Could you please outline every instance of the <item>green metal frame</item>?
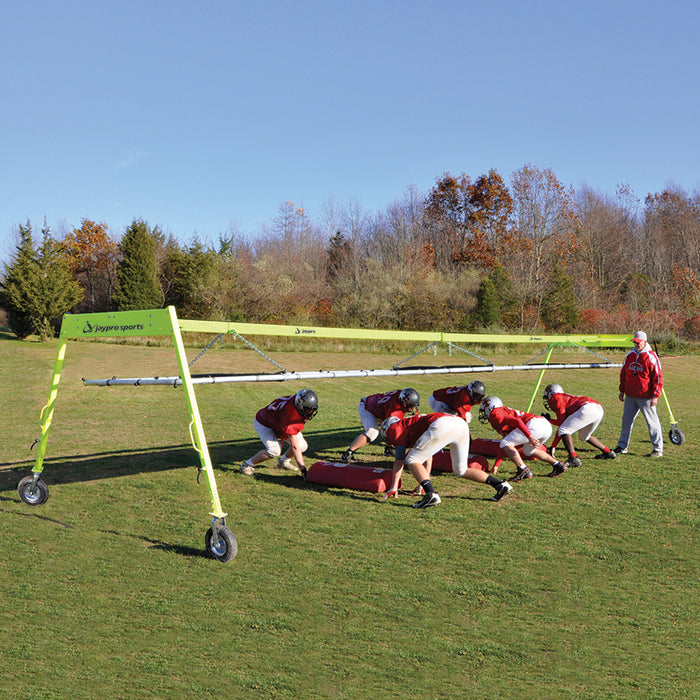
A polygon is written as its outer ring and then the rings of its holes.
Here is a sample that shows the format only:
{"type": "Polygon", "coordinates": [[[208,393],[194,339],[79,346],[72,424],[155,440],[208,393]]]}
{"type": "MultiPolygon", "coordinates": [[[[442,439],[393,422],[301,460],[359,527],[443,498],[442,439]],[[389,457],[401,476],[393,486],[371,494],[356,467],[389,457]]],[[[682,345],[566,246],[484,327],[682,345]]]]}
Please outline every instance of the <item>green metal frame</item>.
{"type": "MultiPolygon", "coordinates": [[[[52,422],[69,339],[90,338],[163,336],[172,338],[191,420],[189,426],[191,440],[200,460],[200,470],[205,472],[211,503],[212,529],[207,535],[207,546],[210,552],[222,561],[229,561],[237,549],[233,535],[225,524],[226,513],[222,510],[212,465],[182,339],[181,332],[204,332],[234,335],[244,340],[240,334],[340,338],[363,338],[441,342],[453,343],[460,342],[548,343],[547,364],[554,348],[566,344],[593,347],[618,347],[629,342],[629,336],[493,336],[461,334],[342,329],[251,324],[234,324],[225,322],[185,320],[177,318],[175,307],[170,306],[165,309],[143,310],[108,313],[66,314],[63,318],[48,400],[40,413],[41,433],[32,477],[27,477],[27,494],[34,496],[37,486],[45,486],[40,479],[46,454],[49,433],[52,422]]],[[[544,372],[544,368],[540,373],[530,404],[532,404],[544,372]]]]}
{"type": "Polygon", "coordinates": [[[148,336],[170,336],[173,341],[191,420],[189,426],[191,440],[200,460],[201,471],[205,472],[210,498],[214,529],[225,526],[226,513],[222,510],[210,456],[192,382],[175,308],[171,306],[164,309],[107,313],[92,313],[63,316],[58,349],[53,371],[48,401],[40,413],[41,433],[33,472],[34,482],[38,481],[43,469],[50,427],[52,422],[67,346],[67,339],[148,336]]]}

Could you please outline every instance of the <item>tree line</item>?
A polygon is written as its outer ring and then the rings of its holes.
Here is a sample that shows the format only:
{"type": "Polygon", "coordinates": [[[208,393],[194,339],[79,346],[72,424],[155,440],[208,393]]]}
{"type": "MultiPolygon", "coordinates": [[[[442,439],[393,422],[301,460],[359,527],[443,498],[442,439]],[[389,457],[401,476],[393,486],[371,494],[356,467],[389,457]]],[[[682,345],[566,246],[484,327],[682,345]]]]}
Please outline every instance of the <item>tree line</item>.
{"type": "Polygon", "coordinates": [[[622,185],[613,196],[587,187],[566,189],[551,170],[527,165],[512,174],[509,187],[494,169],[480,176],[441,174],[427,194],[408,188],[400,199],[371,214],[354,201],[341,207],[328,203],[315,221],[291,202],[281,204],[276,217],[252,239],[233,232],[220,234],[215,244],[195,239],[185,244],[136,218],[117,239],[105,224],[86,219],[56,239],[45,224],[37,237],[29,222],[19,226],[18,243],[0,284],[0,307],[6,311],[7,325],[20,339],[36,333],[45,339],[55,332],[63,313],[141,309],[175,305],[181,318],[414,330],[616,333],[638,328],[692,340],[700,340],[700,193],[671,187],[639,201],[622,185]]]}

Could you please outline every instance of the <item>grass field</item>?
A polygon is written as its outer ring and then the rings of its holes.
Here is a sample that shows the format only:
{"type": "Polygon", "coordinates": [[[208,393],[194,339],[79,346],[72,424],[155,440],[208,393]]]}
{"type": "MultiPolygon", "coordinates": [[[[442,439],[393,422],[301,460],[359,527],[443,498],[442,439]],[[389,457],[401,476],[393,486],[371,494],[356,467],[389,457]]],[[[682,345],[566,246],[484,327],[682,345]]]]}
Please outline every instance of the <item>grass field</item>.
{"type": "MultiPolygon", "coordinates": [[[[434,477],[443,502],[440,507],[416,512],[409,494],[387,504],[374,494],[310,485],[269,463],[252,478],[236,473],[237,464],[260,448],[251,424],[255,411],[274,397],[301,389],[299,383],[198,386],[196,390],[227,522],[238,539],[239,555],[227,565],[204,557],[204,535],[210,520],[207,488],[196,483],[198,459],[189,441],[184,393],[171,387],[84,387],[80,378],[177,374],[172,348],[89,343],[69,344],[43,475],[51,493],[46,505],[32,508],[18,500],[16,482],[31,472],[40,411],[46,401],[56,345],[17,341],[4,335],[0,339],[0,545],[2,698],[572,698],[699,698],[697,491],[700,356],[663,359],[669,402],[687,440],[683,446],[666,445],[664,459],[653,461],[641,456],[651,449],[643,419],[635,427],[630,454],[612,462],[593,461],[593,451],[579,450],[585,465],[556,479],[545,478],[550,468],[534,463],[535,477],[499,503],[490,502],[491,489],[445,474],[434,477]]],[[[356,402],[363,395],[408,385],[417,387],[425,403],[433,388],[479,378],[508,405],[526,409],[538,373],[518,371],[441,377],[329,380],[311,382],[322,406],[305,433],[311,446],[307,462],[336,458],[359,431],[356,402]]],[[[617,399],[617,370],[561,370],[544,376],[569,391],[593,396],[603,403],[607,414],[597,434],[612,447],[619,435],[621,406],[617,399]]],[[[285,352],[274,358],[289,369],[386,368],[411,353],[394,356],[285,352]]],[[[259,371],[261,360],[253,352],[215,347],[197,362],[196,371],[259,371]]],[[[367,463],[390,466],[378,444],[363,451],[367,463]]],[[[536,354],[525,349],[520,358],[495,354],[487,359],[514,365],[536,354]]],[[[488,427],[473,421],[474,437],[495,437],[488,427]]],[[[666,433],[669,415],[662,404],[659,411],[666,433]]],[[[605,356],[621,362],[622,352],[603,351],[605,356]]],[[[575,352],[559,361],[587,361],[575,352]]],[[[514,470],[505,463],[499,475],[511,476],[514,470]]],[[[415,484],[405,475],[405,492],[415,484]]]]}

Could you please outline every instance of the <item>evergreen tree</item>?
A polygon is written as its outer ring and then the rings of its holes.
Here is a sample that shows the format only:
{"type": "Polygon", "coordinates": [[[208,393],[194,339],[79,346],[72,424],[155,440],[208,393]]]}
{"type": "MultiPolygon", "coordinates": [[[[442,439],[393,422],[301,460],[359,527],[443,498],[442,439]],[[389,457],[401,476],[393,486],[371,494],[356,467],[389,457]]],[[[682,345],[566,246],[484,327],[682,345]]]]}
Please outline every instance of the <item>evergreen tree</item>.
{"type": "Polygon", "coordinates": [[[499,311],[498,321],[500,325],[510,329],[519,326],[518,301],[513,288],[513,284],[511,278],[501,264],[497,263],[488,276],[493,282],[495,286],[498,299],[499,311]]]}
{"type": "Polygon", "coordinates": [[[341,274],[344,267],[346,266],[351,254],[351,247],[350,242],[347,237],[339,230],[329,239],[329,246],[327,252],[327,268],[326,272],[328,281],[332,283],[341,274]]]}
{"type": "Polygon", "coordinates": [[[52,324],[58,327],[58,319],[82,300],[84,294],[80,285],[72,278],[69,263],[63,255],[59,244],[50,236],[49,229],[45,226],[42,230],[42,243],[38,251],[37,259],[38,279],[38,294],[39,304],[36,322],[36,331],[44,341],[53,335],[52,324]]]}
{"type": "Polygon", "coordinates": [[[196,239],[185,251],[177,247],[171,248],[162,264],[161,273],[161,286],[165,289],[164,279],[167,284],[167,293],[163,293],[165,305],[174,305],[182,318],[206,319],[211,317],[213,296],[216,279],[216,252],[206,248],[196,239]]]}
{"type": "Polygon", "coordinates": [[[550,284],[543,297],[543,306],[541,316],[543,322],[547,330],[560,332],[574,330],[579,320],[579,312],[576,302],[571,278],[562,267],[556,257],[552,262],[550,284]]]}
{"type": "Polygon", "coordinates": [[[477,321],[481,326],[486,327],[492,326],[498,323],[500,314],[500,302],[497,289],[492,278],[487,275],[480,282],[477,292],[477,302],[475,312],[475,317],[477,321]]]}
{"type": "Polygon", "coordinates": [[[42,230],[42,243],[37,251],[33,240],[30,222],[25,226],[20,226],[20,240],[14,262],[6,268],[6,277],[0,292],[0,303],[9,313],[8,322],[11,329],[20,339],[36,332],[44,341],[53,334],[52,324],[83,298],[80,286],[72,279],[68,264],[61,254],[59,246],[51,236],[47,225],[42,230]]]}
{"type": "Polygon", "coordinates": [[[119,311],[160,308],[163,301],[162,292],[158,283],[154,237],[145,221],[136,218],[126,230],[119,246],[122,258],[117,271],[118,285],[113,298],[115,308],[119,311]]]}
{"type": "Polygon", "coordinates": [[[10,265],[5,265],[5,277],[0,290],[0,304],[8,313],[8,323],[10,330],[21,339],[25,338],[34,332],[34,324],[31,310],[37,306],[37,291],[38,285],[36,263],[36,251],[29,220],[25,226],[19,225],[19,240],[13,260],[10,265]]]}

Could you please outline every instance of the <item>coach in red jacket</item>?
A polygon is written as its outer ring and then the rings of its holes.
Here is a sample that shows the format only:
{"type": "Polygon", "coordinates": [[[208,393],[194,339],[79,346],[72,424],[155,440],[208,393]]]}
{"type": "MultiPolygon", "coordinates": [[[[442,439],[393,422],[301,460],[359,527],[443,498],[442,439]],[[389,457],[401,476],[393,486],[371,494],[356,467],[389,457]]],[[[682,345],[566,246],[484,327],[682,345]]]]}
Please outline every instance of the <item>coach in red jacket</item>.
{"type": "Polygon", "coordinates": [[[624,404],[621,432],[617,447],[613,450],[618,454],[627,454],[632,428],[637,415],[641,412],[646,421],[653,450],[647,456],[660,458],[663,454],[663,435],[656,409],[658,399],[661,395],[663,387],[662,367],[659,358],[648,344],[646,332],[638,331],[633,336],[634,349],[627,354],[620,373],[619,398],[624,404]]]}

